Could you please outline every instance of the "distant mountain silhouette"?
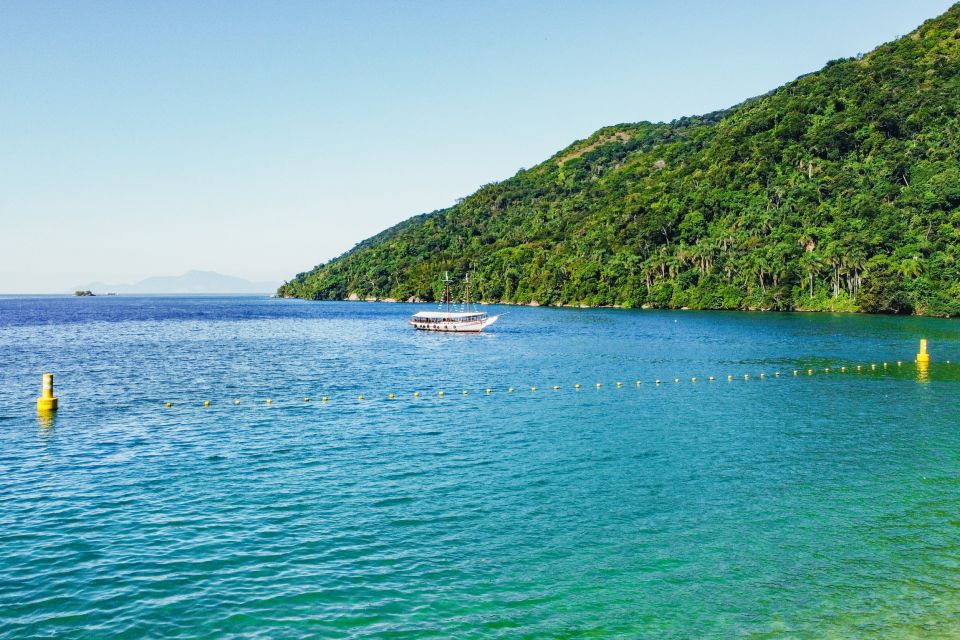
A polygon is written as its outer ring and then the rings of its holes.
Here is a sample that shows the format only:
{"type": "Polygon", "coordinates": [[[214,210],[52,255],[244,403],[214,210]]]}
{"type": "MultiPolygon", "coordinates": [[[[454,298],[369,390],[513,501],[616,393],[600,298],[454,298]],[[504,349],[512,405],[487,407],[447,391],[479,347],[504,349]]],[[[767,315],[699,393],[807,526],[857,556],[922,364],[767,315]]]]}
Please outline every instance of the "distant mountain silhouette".
{"type": "Polygon", "coordinates": [[[111,293],[126,294],[204,294],[269,293],[275,291],[279,283],[271,282],[252,282],[242,278],[206,271],[191,270],[180,276],[172,276],[150,277],[133,284],[108,284],[97,282],[77,288],[83,290],[90,290],[97,294],[111,293]]]}

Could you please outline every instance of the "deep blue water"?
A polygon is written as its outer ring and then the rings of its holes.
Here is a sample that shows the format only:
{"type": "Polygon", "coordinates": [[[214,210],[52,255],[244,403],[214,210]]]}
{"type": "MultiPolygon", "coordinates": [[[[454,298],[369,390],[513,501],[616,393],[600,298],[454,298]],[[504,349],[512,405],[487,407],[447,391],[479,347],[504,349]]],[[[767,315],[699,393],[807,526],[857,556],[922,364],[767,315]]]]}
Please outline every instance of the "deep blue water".
{"type": "Polygon", "coordinates": [[[404,321],[423,306],[358,303],[319,303],[246,297],[120,297],[0,297],[0,638],[207,637],[320,638],[621,637],[692,638],[953,637],[960,633],[960,323],[945,320],[862,316],[514,308],[484,336],[415,333],[404,321]],[[37,418],[34,404],[44,371],[54,372],[61,408],[52,421],[37,418]],[[929,339],[934,364],[924,373],[912,362],[921,336],[929,339]]]}

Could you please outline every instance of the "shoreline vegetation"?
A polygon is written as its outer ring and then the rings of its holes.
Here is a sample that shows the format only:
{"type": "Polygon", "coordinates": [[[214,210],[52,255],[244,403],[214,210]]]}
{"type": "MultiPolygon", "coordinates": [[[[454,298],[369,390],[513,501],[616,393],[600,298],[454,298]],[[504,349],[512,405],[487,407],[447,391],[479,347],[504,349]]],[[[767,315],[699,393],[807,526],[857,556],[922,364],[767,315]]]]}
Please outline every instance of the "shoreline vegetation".
{"type": "Polygon", "coordinates": [[[823,68],[728,109],[665,123],[644,122],[607,127],[503,181],[486,185],[449,208],[415,216],[362,242],[344,254],[291,279],[278,289],[278,296],[322,300],[358,298],[435,301],[443,294],[439,276],[447,271],[457,280],[469,272],[478,298],[523,305],[691,309],[855,312],[949,317],[960,315],[960,3],[941,16],[927,21],[910,34],[854,57],[831,61],[823,68]]]}
{"type": "MultiPolygon", "coordinates": [[[[615,304],[595,305],[568,303],[558,303],[542,304],[538,301],[522,302],[478,300],[471,303],[485,306],[492,305],[524,307],[543,307],[577,309],[607,309],[640,310],[697,311],[734,311],[768,313],[841,313],[875,315],[892,315],[873,313],[845,307],[811,309],[803,308],[781,309],[748,307],[738,308],[675,307],[650,305],[632,306],[624,304],[615,304]]],[[[347,302],[401,304],[439,304],[440,300],[427,300],[418,298],[402,299],[388,298],[362,297],[355,293],[339,299],[301,298],[296,296],[285,296],[275,295],[271,297],[286,299],[303,299],[308,301],[347,302]]],[[[956,316],[937,316],[928,314],[921,317],[932,317],[951,318],[956,316]]],[[[452,306],[462,302],[451,302],[452,306]]]]}

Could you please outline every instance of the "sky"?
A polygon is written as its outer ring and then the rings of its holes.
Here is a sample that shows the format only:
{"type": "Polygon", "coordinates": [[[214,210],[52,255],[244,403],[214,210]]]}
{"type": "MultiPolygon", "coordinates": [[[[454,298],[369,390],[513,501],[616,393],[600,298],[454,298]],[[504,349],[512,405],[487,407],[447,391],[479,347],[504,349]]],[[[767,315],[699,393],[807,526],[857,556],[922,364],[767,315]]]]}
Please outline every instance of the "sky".
{"type": "Polygon", "coordinates": [[[853,56],[906,33],[950,7],[947,0],[664,1],[500,2],[231,1],[135,2],[0,0],[0,293],[55,293],[96,281],[118,284],[200,268],[255,280],[284,281],[350,249],[354,244],[412,215],[446,207],[487,183],[505,179],[605,125],[645,120],[658,121],[720,109],[765,92],[837,58],[853,56]]]}

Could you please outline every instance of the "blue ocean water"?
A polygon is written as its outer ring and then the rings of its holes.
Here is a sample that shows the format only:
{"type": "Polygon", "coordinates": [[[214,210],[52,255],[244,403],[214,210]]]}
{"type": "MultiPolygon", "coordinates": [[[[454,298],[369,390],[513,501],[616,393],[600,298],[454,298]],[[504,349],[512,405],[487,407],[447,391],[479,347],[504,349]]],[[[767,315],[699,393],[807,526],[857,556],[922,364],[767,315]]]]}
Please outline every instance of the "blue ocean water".
{"type": "Polygon", "coordinates": [[[405,322],[415,305],[310,302],[243,297],[122,297],[0,297],[0,638],[489,638],[691,638],[960,637],[960,429],[960,325],[956,321],[868,316],[514,308],[484,336],[415,333],[405,322]],[[52,421],[34,415],[44,371],[54,372],[61,409],[52,421]],[[912,363],[920,337],[928,337],[934,362],[927,372],[912,363]]]}

